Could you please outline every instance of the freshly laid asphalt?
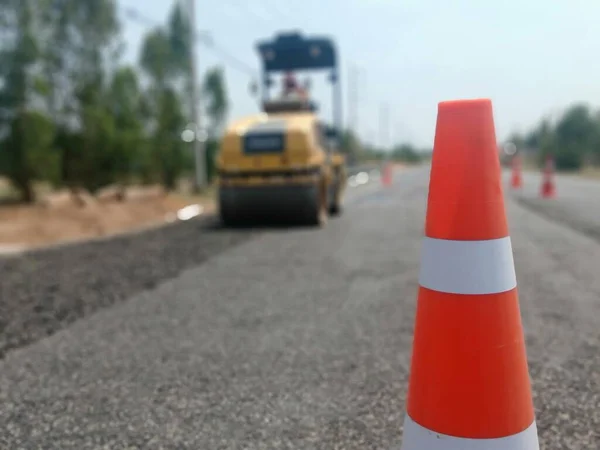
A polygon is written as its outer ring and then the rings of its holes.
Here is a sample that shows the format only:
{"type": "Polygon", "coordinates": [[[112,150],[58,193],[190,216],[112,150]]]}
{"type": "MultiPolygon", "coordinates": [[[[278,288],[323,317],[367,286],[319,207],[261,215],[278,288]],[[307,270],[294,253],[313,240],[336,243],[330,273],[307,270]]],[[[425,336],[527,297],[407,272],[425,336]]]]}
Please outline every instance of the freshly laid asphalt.
{"type": "Polygon", "coordinates": [[[512,193],[515,199],[528,208],[541,214],[552,220],[565,225],[595,239],[600,241],[600,182],[575,176],[554,176],[554,183],[557,195],[552,199],[543,199],[540,195],[542,177],[540,173],[523,172],[523,188],[512,193]]]}
{"type": "MultiPolygon", "coordinates": [[[[382,190],[377,183],[351,190],[345,213],[321,230],[305,228],[246,230],[227,230],[190,223],[185,239],[174,239],[171,248],[168,232],[160,239],[161,252],[145,253],[139,240],[121,264],[113,257],[122,274],[118,282],[126,284],[127,268],[155,264],[156,277],[165,281],[142,292],[143,283],[88,314],[83,313],[50,336],[12,347],[0,362],[0,449],[398,449],[401,441],[428,178],[426,167],[398,172],[394,186],[382,190]],[[196,250],[182,251],[195,235],[205,245],[231,235],[231,243],[209,257],[195,259],[196,250]],[[168,274],[160,274],[158,259],[174,269],[168,274]]],[[[537,202],[537,186],[506,195],[541,449],[600,449],[600,241],[557,213],[561,208],[593,228],[599,224],[587,210],[600,205],[595,188],[573,188],[586,197],[579,210],[569,198],[570,188],[560,180],[557,199],[531,208],[527,202],[537,202]]],[[[86,297],[91,288],[71,265],[74,275],[56,267],[56,289],[65,295],[86,297]],[[84,287],[69,290],[66,286],[75,282],[84,287]]],[[[110,295],[110,273],[98,284],[96,296],[110,295]]],[[[16,292],[2,283],[0,293],[16,292]]],[[[78,271],[88,270],[83,256],[78,271]]]]}

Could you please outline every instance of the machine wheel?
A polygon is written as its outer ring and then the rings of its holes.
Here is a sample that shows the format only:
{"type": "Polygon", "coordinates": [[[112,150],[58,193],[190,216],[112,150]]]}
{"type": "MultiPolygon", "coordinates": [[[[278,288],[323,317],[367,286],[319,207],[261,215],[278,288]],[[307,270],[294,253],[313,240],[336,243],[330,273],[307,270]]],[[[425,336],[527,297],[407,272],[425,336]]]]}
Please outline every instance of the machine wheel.
{"type": "Polygon", "coordinates": [[[228,227],[232,227],[238,224],[239,220],[233,210],[233,205],[230,204],[230,202],[226,202],[221,197],[219,200],[219,214],[221,222],[224,226],[228,227]]]}
{"type": "Polygon", "coordinates": [[[329,212],[332,216],[336,216],[340,215],[342,211],[341,198],[341,190],[339,180],[336,180],[335,187],[333,191],[333,198],[331,204],[329,208],[329,212]]]}
{"type": "Polygon", "coordinates": [[[336,202],[331,206],[330,210],[330,214],[333,216],[339,216],[342,212],[342,208],[338,200],[336,200],[336,202]]]}
{"type": "Polygon", "coordinates": [[[320,227],[324,227],[328,220],[328,202],[327,189],[324,182],[320,182],[318,186],[315,187],[317,194],[314,199],[308,207],[307,221],[309,225],[320,227]]]}
{"type": "Polygon", "coordinates": [[[235,225],[235,219],[231,215],[226,212],[222,210],[220,212],[220,220],[223,226],[230,227],[235,225]]]}
{"type": "Polygon", "coordinates": [[[231,215],[222,211],[221,211],[220,215],[220,219],[222,224],[227,227],[232,227],[236,225],[237,223],[236,219],[231,215]]]}

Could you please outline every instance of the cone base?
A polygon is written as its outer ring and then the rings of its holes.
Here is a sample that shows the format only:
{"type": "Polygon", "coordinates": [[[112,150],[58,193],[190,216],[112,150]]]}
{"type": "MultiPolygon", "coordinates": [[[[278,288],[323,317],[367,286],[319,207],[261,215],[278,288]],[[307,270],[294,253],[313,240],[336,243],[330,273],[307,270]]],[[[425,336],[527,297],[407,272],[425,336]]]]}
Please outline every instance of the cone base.
{"type": "Polygon", "coordinates": [[[480,439],[489,439],[516,434],[527,428],[534,420],[534,413],[517,289],[497,294],[469,295],[450,294],[434,291],[421,286],[419,289],[407,403],[407,411],[412,419],[428,428],[448,435],[476,437],[480,439]]]}
{"type": "Polygon", "coordinates": [[[541,193],[541,197],[544,198],[555,198],[556,194],[554,189],[550,189],[546,190],[543,190],[541,193]]]}
{"type": "Polygon", "coordinates": [[[500,438],[488,439],[474,439],[450,436],[434,432],[423,427],[415,422],[407,415],[404,424],[403,441],[401,450],[539,450],[539,445],[536,422],[534,421],[526,430],[514,435],[500,438]]]}

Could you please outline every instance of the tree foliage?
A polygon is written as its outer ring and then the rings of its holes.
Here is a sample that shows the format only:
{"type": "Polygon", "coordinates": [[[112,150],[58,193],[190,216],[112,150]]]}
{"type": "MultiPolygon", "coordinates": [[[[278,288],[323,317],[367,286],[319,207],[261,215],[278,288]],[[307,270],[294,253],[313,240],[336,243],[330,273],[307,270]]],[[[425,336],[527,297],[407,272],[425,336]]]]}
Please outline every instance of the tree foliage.
{"type": "Polygon", "coordinates": [[[574,104],[565,110],[561,116],[554,122],[546,118],[522,136],[514,133],[510,138],[516,144],[518,149],[533,151],[537,156],[538,162],[541,166],[549,154],[554,157],[557,168],[563,170],[577,170],[587,164],[600,165],[600,112],[591,110],[589,106],[584,104],[574,104]]]}
{"type": "Polygon", "coordinates": [[[423,158],[423,153],[416,149],[410,144],[404,143],[394,148],[392,152],[392,158],[395,160],[404,162],[409,163],[415,163],[420,162],[423,158]]]}
{"type": "Polygon", "coordinates": [[[223,69],[220,67],[215,67],[207,72],[202,91],[206,106],[206,112],[211,121],[209,128],[210,134],[212,138],[218,135],[222,128],[226,119],[229,107],[226,87],[223,69]]]}
{"type": "Polygon", "coordinates": [[[408,163],[416,163],[421,161],[427,155],[427,150],[419,149],[408,143],[399,144],[395,146],[390,150],[383,149],[365,142],[361,142],[352,130],[345,130],[342,134],[341,145],[341,149],[350,164],[356,164],[369,161],[376,161],[391,160],[408,163]]]}
{"type": "Polygon", "coordinates": [[[20,192],[26,201],[31,201],[34,196],[32,181],[35,175],[49,179],[50,171],[45,173],[37,168],[37,157],[44,154],[44,150],[48,151],[48,135],[52,125],[35,111],[36,96],[34,80],[36,63],[40,56],[39,41],[35,33],[38,20],[35,6],[32,0],[3,0],[0,10],[1,35],[5,37],[0,47],[0,109],[1,113],[0,130],[0,173],[6,176],[20,192]],[[39,143],[31,134],[34,130],[42,133],[39,143]]]}
{"type": "MultiPolygon", "coordinates": [[[[139,57],[139,67],[123,64],[120,57],[123,47],[116,0],[0,0],[0,175],[9,179],[27,201],[35,200],[34,184],[39,181],[76,188],[82,187],[92,191],[111,183],[125,184],[134,181],[159,182],[172,189],[180,178],[193,170],[193,156],[188,145],[182,142],[180,136],[187,123],[191,106],[188,90],[194,81],[190,76],[192,28],[182,2],[175,2],[163,26],[149,30],[144,38],[139,57]]],[[[201,85],[207,102],[206,113],[209,117],[213,141],[217,139],[228,110],[227,93],[222,68],[208,69],[201,85]]]]}

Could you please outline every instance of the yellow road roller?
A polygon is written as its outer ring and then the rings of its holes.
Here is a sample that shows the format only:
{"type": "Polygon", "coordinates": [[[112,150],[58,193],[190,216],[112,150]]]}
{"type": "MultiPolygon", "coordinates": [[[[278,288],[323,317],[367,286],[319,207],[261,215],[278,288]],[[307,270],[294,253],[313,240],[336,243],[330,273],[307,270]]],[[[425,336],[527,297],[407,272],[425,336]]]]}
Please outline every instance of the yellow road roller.
{"type": "Polygon", "coordinates": [[[341,93],[339,87],[335,47],[329,38],[305,38],[297,33],[279,34],[274,40],[259,43],[258,48],[263,64],[263,87],[262,112],[235,121],[226,128],[217,157],[219,211],[222,222],[227,225],[241,224],[250,219],[269,217],[320,226],[325,225],[330,214],[340,214],[342,206],[342,199],[346,184],[345,157],[339,152],[340,108],[341,93]],[[299,88],[295,82],[293,71],[331,69],[329,79],[334,87],[334,125],[328,125],[317,117],[317,105],[310,100],[306,89],[299,88]],[[285,77],[281,97],[273,99],[269,98],[269,88],[273,85],[272,72],[285,72],[285,77]]]}

